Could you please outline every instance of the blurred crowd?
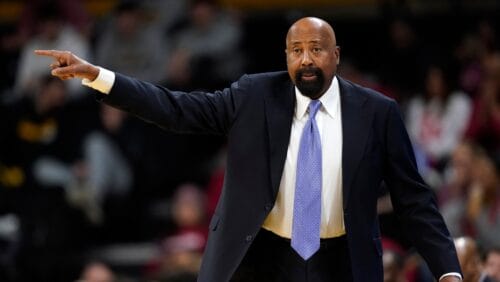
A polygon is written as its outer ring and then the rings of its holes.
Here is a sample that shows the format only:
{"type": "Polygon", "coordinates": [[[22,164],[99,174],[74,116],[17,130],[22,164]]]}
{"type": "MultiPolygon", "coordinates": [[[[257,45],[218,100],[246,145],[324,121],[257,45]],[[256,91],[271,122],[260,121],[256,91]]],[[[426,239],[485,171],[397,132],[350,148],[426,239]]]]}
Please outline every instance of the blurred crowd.
{"type": "MultiPolygon", "coordinates": [[[[57,49],[68,50],[97,65],[177,90],[215,90],[227,86],[244,73],[285,69],[284,40],[288,25],[306,13],[298,11],[276,11],[251,15],[222,5],[216,0],[115,0],[113,9],[101,16],[92,15],[79,0],[31,0],[24,3],[17,21],[0,23],[0,264],[0,281],[195,281],[208,233],[207,223],[215,209],[224,178],[225,155],[224,136],[181,135],[165,132],[123,112],[95,102],[94,91],[82,86],[79,80],[61,81],[49,75],[50,60],[32,55],[34,49],[57,49]]],[[[420,172],[434,191],[444,218],[455,241],[466,281],[500,281],[500,48],[498,12],[491,11],[483,16],[469,15],[455,6],[439,18],[414,15],[391,1],[379,1],[376,18],[355,19],[321,16],[333,23],[342,52],[339,75],[354,82],[377,90],[399,102],[414,148],[420,172]]],[[[390,199],[382,184],[379,203],[381,231],[384,236],[384,280],[388,282],[425,282],[433,280],[423,261],[415,252],[393,213],[390,199]]]]}

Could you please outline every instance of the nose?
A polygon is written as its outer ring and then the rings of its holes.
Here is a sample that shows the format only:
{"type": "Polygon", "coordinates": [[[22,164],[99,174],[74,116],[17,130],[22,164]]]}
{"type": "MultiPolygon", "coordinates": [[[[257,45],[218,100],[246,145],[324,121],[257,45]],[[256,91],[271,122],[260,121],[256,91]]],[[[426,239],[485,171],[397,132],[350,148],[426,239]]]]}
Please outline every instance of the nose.
{"type": "Polygon", "coordinates": [[[304,51],[302,56],[302,60],[301,65],[304,66],[311,66],[313,62],[312,61],[311,57],[308,51],[304,51]]]}

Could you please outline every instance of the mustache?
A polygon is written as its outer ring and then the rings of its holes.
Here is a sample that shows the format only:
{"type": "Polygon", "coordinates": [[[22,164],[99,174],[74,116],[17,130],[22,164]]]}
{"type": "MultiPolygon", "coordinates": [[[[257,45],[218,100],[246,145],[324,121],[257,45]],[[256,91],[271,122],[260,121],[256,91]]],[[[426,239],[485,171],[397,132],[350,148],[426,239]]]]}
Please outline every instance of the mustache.
{"type": "Polygon", "coordinates": [[[305,67],[297,70],[296,74],[296,78],[300,80],[302,76],[306,74],[309,75],[314,75],[318,77],[322,75],[322,70],[316,67],[305,67]]]}
{"type": "Polygon", "coordinates": [[[297,87],[304,96],[314,99],[318,97],[321,93],[325,80],[323,72],[320,68],[309,66],[307,67],[304,67],[297,70],[295,74],[295,81],[297,87]],[[309,80],[303,79],[304,75],[311,76],[315,76],[315,79],[309,80]]]}

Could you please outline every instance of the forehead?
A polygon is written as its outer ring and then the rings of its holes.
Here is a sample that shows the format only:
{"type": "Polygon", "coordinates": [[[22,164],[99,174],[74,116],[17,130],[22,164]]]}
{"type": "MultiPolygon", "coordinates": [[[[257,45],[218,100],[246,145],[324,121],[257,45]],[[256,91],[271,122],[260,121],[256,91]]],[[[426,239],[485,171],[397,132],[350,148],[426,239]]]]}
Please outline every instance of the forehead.
{"type": "Polygon", "coordinates": [[[312,43],[329,44],[334,42],[334,38],[325,28],[312,26],[297,26],[289,30],[287,37],[287,44],[289,45],[305,43],[312,43]]]}

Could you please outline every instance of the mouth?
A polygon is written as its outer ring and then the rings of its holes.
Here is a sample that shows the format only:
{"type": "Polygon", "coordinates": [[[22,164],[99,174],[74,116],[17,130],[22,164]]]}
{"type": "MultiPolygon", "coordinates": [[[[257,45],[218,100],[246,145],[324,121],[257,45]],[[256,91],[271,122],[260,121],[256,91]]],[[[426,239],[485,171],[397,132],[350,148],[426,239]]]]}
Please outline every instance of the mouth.
{"type": "Polygon", "coordinates": [[[306,72],[301,75],[302,80],[308,81],[315,80],[317,79],[317,75],[315,73],[311,72],[306,72]]]}

